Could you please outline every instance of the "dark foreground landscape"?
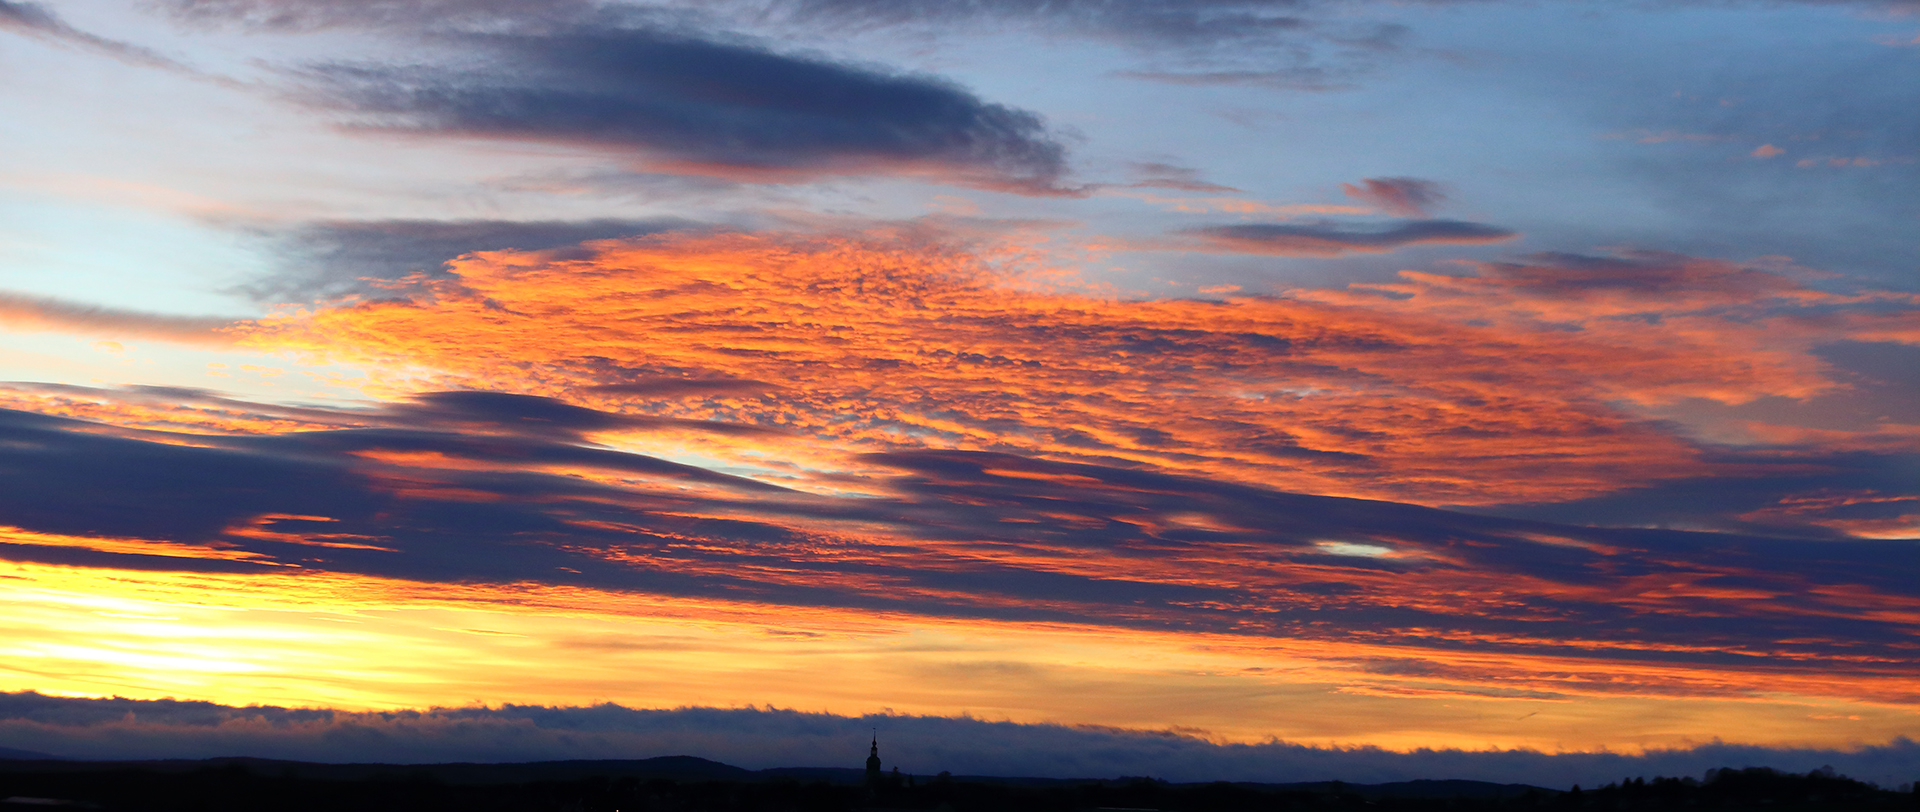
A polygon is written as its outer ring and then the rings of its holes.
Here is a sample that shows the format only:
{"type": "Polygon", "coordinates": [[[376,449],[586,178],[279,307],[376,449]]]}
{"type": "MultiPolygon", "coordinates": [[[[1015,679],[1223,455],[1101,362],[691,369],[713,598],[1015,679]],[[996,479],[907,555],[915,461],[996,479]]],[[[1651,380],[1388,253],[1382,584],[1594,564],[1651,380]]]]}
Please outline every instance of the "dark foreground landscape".
{"type": "Polygon", "coordinates": [[[1371,810],[1658,810],[1669,809],[1774,810],[1920,810],[1920,794],[1890,791],[1826,772],[1797,775],[1760,768],[1715,770],[1704,779],[1645,777],[1571,791],[1516,784],[1430,780],[1368,785],[1333,782],[1274,784],[1217,782],[1176,784],[1145,778],[1083,780],[886,774],[874,782],[858,770],[798,768],[752,771],[689,756],[640,760],[438,765],[323,764],[238,758],[193,761],[85,762],[44,759],[0,759],[0,811],[76,809],[144,811],[388,810],[630,812],[696,810],[737,811],[938,810],[942,812],[1026,810],[1189,811],[1358,809],[1371,810]]]}

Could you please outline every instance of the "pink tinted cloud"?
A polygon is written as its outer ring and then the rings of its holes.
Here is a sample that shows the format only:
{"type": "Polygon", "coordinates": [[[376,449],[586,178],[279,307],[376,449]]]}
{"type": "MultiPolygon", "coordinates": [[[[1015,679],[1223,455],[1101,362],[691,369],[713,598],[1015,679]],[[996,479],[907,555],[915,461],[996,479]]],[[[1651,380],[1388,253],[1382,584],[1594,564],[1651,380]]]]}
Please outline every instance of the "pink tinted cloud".
{"type": "Polygon", "coordinates": [[[1367,203],[1390,215],[1412,218],[1428,217],[1433,209],[1447,199],[1439,184],[1431,181],[1406,177],[1388,177],[1384,178],[1365,178],[1360,185],[1342,183],[1341,188],[1348,197],[1367,203]]]}
{"type": "Polygon", "coordinates": [[[203,344],[226,344],[230,337],[222,331],[236,321],[229,319],[169,315],[99,306],[56,298],[0,292],[0,328],[11,330],[64,332],[91,336],[156,339],[177,342],[203,344]]]}

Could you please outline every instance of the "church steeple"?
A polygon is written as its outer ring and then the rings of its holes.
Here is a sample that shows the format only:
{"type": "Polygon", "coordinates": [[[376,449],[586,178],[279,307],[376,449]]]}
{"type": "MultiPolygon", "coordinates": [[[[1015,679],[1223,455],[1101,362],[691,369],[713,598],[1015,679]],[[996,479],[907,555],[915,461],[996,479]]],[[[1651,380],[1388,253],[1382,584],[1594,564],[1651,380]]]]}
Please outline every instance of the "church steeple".
{"type": "Polygon", "coordinates": [[[876,729],[870,750],[870,754],[866,761],[866,779],[870,785],[877,785],[882,778],[881,769],[881,760],[878,755],[877,742],[877,731],[876,729]]]}

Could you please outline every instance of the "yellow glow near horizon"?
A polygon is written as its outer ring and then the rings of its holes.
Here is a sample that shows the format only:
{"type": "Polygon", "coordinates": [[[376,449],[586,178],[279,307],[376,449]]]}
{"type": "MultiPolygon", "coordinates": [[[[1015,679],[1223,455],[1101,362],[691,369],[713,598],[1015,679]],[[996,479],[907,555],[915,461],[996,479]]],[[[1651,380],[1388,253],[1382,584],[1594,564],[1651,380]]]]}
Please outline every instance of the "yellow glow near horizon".
{"type": "MultiPolygon", "coordinates": [[[[475,704],[580,705],[607,702],[642,708],[769,705],[850,715],[887,712],[1180,731],[1222,742],[1281,740],[1324,745],[1626,751],[1697,744],[1704,729],[1728,741],[1773,745],[1842,746],[1912,734],[1917,709],[1907,704],[1862,702],[1820,692],[1806,680],[1767,694],[1692,696],[1639,693],[1538,696],[1428,677],[1395,677],[1359,666],[1386,657],[1462,658],[1442,652],[1209,635],[1132,632],[1058,625],[947,621],[856,612],[652,598],[563,588],[443,586],[346,575],[219,575],[141,572],[15,564],[0,572],[0,603],[5,609],[0,688],[82,696],[179,697],[218,702],[368,710],[475,704]]],[[[1741,676],[1670,672],[1665,679],[1741,681],[1741,676]]],[[[1513,668],[1553,669],[1543,658],[1517,658],[1513,668]]]]}

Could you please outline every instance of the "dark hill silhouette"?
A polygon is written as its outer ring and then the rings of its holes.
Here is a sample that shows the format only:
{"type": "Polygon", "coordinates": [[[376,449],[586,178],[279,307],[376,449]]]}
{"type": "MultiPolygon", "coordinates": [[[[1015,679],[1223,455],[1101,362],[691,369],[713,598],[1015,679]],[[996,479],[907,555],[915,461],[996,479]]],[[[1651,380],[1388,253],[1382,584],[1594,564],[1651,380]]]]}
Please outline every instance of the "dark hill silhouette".
{"type": "Polygon", "coordinates": [[[608,778],[665,779],[680,781],[751,781],[757,778],[756,772],[714,761],[685,755],[632,760],[574,760],[514,763],[460,763],[416,764],[354,763],[336,764],[239,757],[225,757],[196,760],[79,761],[43,759],[0,766],[0,773],[31,770],[58,773],[79,773],[130,769],[162,774],[192,773],[225,768],[239,768],[253,775],[321,781],[366,781],[386,778],[427,779],[441,784],[471,786],[575,781],[600,776],[608,778]]]}
{"type": "Polygon", "coordinates": [[[1521,797],[1532,791],[1558,795],[1558,791],[1524,784],[1502,784],[1490,782],[1456,779],[1420,779],[1411,781],[1374,784],[1349,784],[1341,782],[1254,783],[1237,781],[1235,785],[1260,789],[1324,793],[1341,792],[1356,794],[1367,799],[1504,799],[1521,797]]]}
{"type": "Polygon", "coordinates": [[[496,764],[329,764],[249,758],[93,762],[51,759],[0,759],[0,808],[43,808],[50,802],[112,812],[282,812],[438,810],[501,812],[650,810],[751,812],[755,810],[977,812],[1081,812],[1099,808],[1188,812],[1253,812],[1364,807],[1375,812],[1438,810],[1654,809],[1767,809],[1771,812],[1920,809],[1920,796],[1888,791],[1823,770],[1802,776],[1761,768],[1714,770],[1703,780],[1671,778],[1633,779],[1571,792],[1524,785],[1462,780],[1422,780],[1368,785],[1337,782],[1176,784],[1147,778],[1075,779],[969,776],[892,776],[870,783],[862,769],[786,768],[754,771],[687,755],[635,760],[584,760],[496,764]]]}
{"type": "Polygon", "coordinates": [[[61,760],[56,756],[39,752],[12,748],[0,747],[0,760],[61,760]]]}
{"type": "MultiPolygon", "coordinates": [[[[192,773],[218,768],[239,767],[254,775],[319,781],[426,780],[455,787],[575,781],[597,777],[671,780],[685,782],[737,782],[782,780],[854,786],[866,783],[864,770],[853,768],[772,768],[755,771],[693,756],[667,756],[633,760],[572,760],[513,763],[480,763],[464,762],[429,764],[321,763],[239,757],[226,757],[198,760],[154,760],[97,762],[60,760],[36,754],[45,764],[34,764],[33,771],[84,773],[110,769],[132,769],[164,774],[192,773]]],[[[1555,792],[1534,786],[1465,780],[1418,780],[1368,785],[1337,782],[1308,782],[1286,783],[1232,782],[1234,786],[1255,790],[1353,793],[1368,798],[1500,798],[1520,796],[1529,790],[1555,792]]],[[[951,782],[1039,788],[1132,782],[1139,779],[1066,778],[962,775],[945,778],[951,782]]],[[[26,765],[0,766],[0,773],[21,771],[26,765]]],[[[919,781],[934,781],[930,776],[914,776],[919,781]]]]}

